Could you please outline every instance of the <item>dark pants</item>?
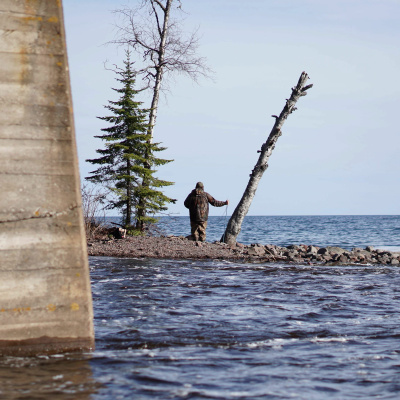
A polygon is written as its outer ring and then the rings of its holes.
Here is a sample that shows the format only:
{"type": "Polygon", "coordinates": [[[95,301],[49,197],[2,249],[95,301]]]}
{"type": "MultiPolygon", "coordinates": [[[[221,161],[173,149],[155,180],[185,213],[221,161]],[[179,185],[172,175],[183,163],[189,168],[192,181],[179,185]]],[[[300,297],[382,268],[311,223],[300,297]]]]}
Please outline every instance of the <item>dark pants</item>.
{"type": "Polygon", "coordinates": [[[206,237],[206,233],[207,221],[201,222],[195,222],[191,221],[191,230],[192,240],[199,241],[205,241],[206,237]]]}

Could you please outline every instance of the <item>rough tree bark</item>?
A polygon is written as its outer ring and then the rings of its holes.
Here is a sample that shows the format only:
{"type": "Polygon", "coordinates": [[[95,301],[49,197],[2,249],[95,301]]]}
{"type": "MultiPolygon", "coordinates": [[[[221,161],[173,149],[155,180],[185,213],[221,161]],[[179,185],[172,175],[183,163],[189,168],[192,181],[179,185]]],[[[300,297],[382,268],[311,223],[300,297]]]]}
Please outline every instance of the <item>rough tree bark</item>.
{"type": "Polygon", "coordinates": [[[292,93],[279,116],[273,115],[276,120],[274,125],[266,142],[262,145],[259,158],[255,166],[250,175],[249,181],[241,199],[230,219],[222,239],[223,242],[230,244],[235,244],[237,236],[240,232],[243,220],[247,213],[254,197],[260,180],[268,165],[268,160],[281,133],[281,129],[285,121],[292,112],[296,110],[295,105],[299,98],[306,95],[308,90],[313,86],[312,84],[304,86],[309,78],[305,72],[302,72],[297,84],[292,90],[292,93]]]}

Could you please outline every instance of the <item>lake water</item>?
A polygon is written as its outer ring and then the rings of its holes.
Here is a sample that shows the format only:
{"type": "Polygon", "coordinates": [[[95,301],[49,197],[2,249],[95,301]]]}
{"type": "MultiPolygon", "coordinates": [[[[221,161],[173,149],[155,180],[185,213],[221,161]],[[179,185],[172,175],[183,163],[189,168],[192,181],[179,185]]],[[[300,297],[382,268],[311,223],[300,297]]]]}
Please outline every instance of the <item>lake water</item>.
{"type": "MultiPolygon", "coordinates": [[[[371,245],[377,248],[390,248],[395,251],[400,250],[400,216],[249,216],[244,219],[241,231],[237,240],[242,243],[247,244],[255,243],[280,245],[285,247],[291,244],[310,244],[318,246],[338,246],[349,250],[354,247],[364,247],[371,245]]],[[[169,234],[186,236],[190,234],[190,224],[189,217],[162,217],[158,225],[161,231],[169,234]]],[[[207,232],[207,241],[219,240],[224,232],[228,221],[228,217],[220,216],[209,217],[207,232]]]]}
{"type": "MultiPolygon", "coordinates": [[[[25,358],[6,357],[0,360],[0,399],[7,399],[306,399],[396,399],[400,397],[400,268],[384,266],[306,266],[268,263],[244,264],[221,261],[119,259],[104,257],[91,257],[90,262],[95,320],[96,350],[89,354],[71,354],[25,358]]],[[[368,246],[400,248],[400,216],[371,217],[247,217],[240,241],[279,244],[303,243],[321,245],[339,245],[347,248],[368,246]]],[[[188,234],[187,220],[180,216],[168,233],[182,235],[188,234]]],[[[210,219],[209,240],[213,240],[221,234],[215,217],[210,219]]],[[[225,224],[223,216],[219,227],[225,224]]]]}

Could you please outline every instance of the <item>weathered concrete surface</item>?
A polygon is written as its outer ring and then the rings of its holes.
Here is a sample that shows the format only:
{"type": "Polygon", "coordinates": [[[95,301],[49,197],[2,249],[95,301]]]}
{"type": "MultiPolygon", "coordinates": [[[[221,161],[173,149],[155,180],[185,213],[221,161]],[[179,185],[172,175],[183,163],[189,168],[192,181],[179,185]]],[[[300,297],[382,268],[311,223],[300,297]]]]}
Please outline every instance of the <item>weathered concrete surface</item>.
{"type": "Polygon", "coordinates": [[[94,348],[93,318],[88,263],[80,203],[79,176],[72,111],[72,107],[61,0],[1,0],[0,5],[0,193],[0,354],[24,354],[94,348]]]}

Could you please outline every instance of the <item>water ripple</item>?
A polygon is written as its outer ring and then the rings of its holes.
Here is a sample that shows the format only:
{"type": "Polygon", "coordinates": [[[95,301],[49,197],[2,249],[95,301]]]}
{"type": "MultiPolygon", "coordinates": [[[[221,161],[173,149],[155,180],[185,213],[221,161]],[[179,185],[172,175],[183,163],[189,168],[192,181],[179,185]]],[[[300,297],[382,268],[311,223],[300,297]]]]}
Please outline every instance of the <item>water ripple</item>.
{"type": "Polygon", "coordinates": [[[95,320],[96,350],[93,354],[70,354],[28,359],[7,357],[0,360],[0,399],[76,399],[98,400],[139,398],[144,399],[328,399],[374,398],[387,399],[397,398],[400,387],[400,327],[398,313],[400,306],[400,268],[385,266],[304,266],[281,264],[241,264],[205,261],[146,260],[93,257],[90,261],[95,320]]]}
{"type": "MultiPolygon", "coordinates": [[[[94,295],[97,306],[96,330],[100,338],[106,333],[106,339],[98,342],[98,353],[112,354],[113,360],[123,355],[124,361],[119,360],[115,374],[124,376],[131,392],[142,398],[214,398],[218,399],[253,398],[290,398],[292,393],[294,397],[308,399],[339,399],[365,396],[374,393],[382,398],[391,398],[397,386],[397,373],[400,363],[398,345],[400,330],[397,314],[400,304],[398,289],[400,281],[399,269],[388,267],[335,267],[282,265],[258,265],[204,262],[183,262],[152,260],[108,260],[93,258],[91,262],[94,282],[94,295]],[[113,287],[112,304],[117,304],[120,297],[117,286],[128,286],[123,295],[123,307],[110,311],[110,294],[113,287]],[[109,265],[117,263],[125,270],[120,272],[111,272],[109,265]],[[110,313],[122,313],[118,319],[103,319],[110,313]],[[97,274],[104,281],[101,285],[96,279],[97,274]]],[[[111,374],[109,365],[95,356],[91,364],[95,370],[111,374]]],[[[101,380],[111,390],[115,383],[101,380]]]]}

